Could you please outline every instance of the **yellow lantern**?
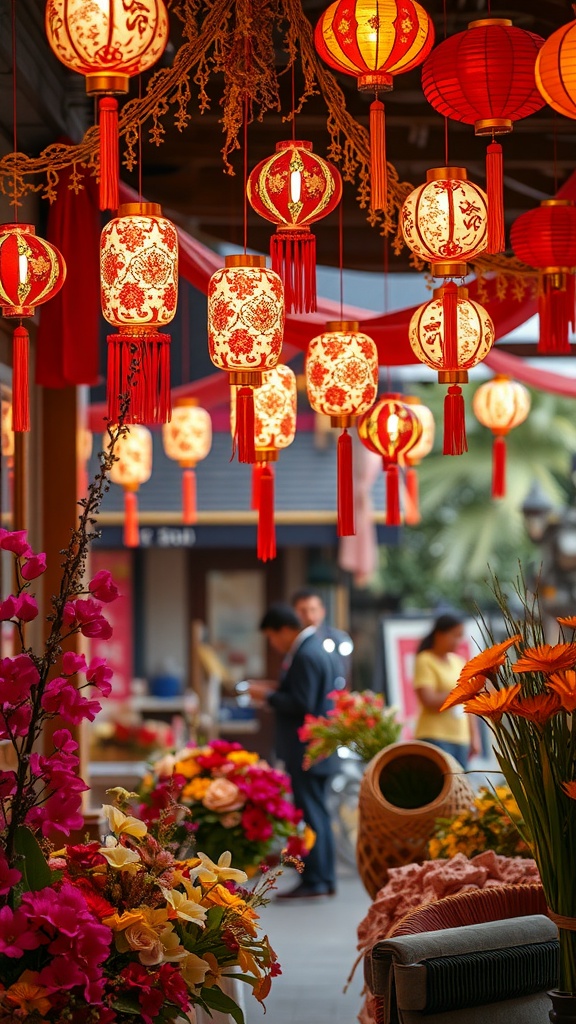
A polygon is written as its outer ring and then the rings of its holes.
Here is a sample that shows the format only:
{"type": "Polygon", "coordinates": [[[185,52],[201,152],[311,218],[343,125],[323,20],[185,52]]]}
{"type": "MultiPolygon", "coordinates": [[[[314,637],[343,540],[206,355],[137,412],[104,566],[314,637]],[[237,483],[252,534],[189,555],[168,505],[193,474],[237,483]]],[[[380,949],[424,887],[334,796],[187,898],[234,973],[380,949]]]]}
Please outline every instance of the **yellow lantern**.
{"type": "Polygon", "coordinates": [[[492,497],[496,499],[503,498],[506,493],[506,444],[505,437],[508,432],[525,421],[530,411],[531,399],[527,388],[505,375],[498,375],[491,380],[481,385],[477,390],[473,399],[473,410],[480,423],[490,429],[494,435],[493,452],[492,497]]]}
{"type": "Polygon", "coordinates": [[[417,417],[422,427],[422,432],[418,441],[410,448],[405,457],[406,467],[405,481],[407,498],[405,516],[405,522],[409,525],[416,525],[420,522],[418,477],[415,467],[433,450],[435,435],[435,421],[432,411],[415,396],[405,396],[404,400],[410,407],[417,417]]]}
{"type": "Polygon", "coordinates": [[[196,398],[182,398],[177,400],[170,423],[163,426],[162,433],[164,450],[167,457],[178,462],[182,469],[182,498],[183,512],[182,516],[184,524],[192,524],[197,521],[195,465],[208,456],[212,443],[212,424],[210,414],[204,409],[198,406],[196,398]]]}
{"type": "MultiPolygon", "coordinates": [[[[118,439],[115,448],[116,459],[110,471],[110,478],[112,482],[121,486],[124,491],[124,543],[126,547],[139,547],[138,508],[137,492],[141,484],[149,481],[152,471],[152,453],[153,449],[151,432],[144,426],[133,424],[126,434],[118,439]]],[[[109,447],[109,435],[104,435],[104,446],[109,447]]]]}
{"type": "Polygon", "coordinates": [[[545,100],[554,110],[572,119],[576,119],[576,69],[575,65],[576,47],[576,21],[574,20],[562,26],[547,38],[537,55],[535,69],[536,86],[545,100]]]}

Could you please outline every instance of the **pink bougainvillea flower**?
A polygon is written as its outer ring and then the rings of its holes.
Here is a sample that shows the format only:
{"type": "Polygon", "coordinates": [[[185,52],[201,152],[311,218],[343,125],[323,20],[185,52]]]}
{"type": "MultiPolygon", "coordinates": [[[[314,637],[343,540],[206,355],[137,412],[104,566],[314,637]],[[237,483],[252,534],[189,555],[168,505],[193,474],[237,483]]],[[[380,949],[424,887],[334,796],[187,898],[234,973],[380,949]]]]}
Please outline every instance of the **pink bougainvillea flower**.
{"type": "Polygon", "coordinates": [[[88,588],[96,600],[104,603],[108,603],[116,600],[119,595],[118,587],[114,582],[111,573],[106,570],[99,570],[89,583],[88,588]]]}
{"type": "Polygon", "coordinates": [[[9,595],[4,601],[0,602],[0,621],[6,621],[15,617],[16,613],[16,603],[17,599],[12,595],[9,595]]]}
{"type": "Polygon", "coordinates": [[[78,748],[78,744],[72,737],[68,729],[60,729],[53,732],[53,742],[56,749],[67,754],[73,754],[78,748]]]}
{"type": "MultiPolygon", "coordinates": [[[[13,795],[17,787],[17,779],[15,771],[0,771],[0,800],[3,800],[13,795]]],[[[0,858],[2,855],[0,851],[0,858]]]]}
{"type": "Polygon", "coordinates": [[[507,713],[511,704],[514,700],[522,688],[519,682],[507,688],[502,689],[488,693],[481,693],[465,704],[464,707],[466,713],[472,713],[482,717],[499,721],[503,714],[507,713]]]}
{"type": "Polygon", "coordinates": [[[13,708],[5,704],[0,714],[0,739],[9,739],[27,735],[32,717],[32,708],[30,704],[22,704],[17,707],[13,708]]]}
{"type": "Polygon", "coordinates": [[[20,531],[6,531],[3,536],[0,536],[0,548],[12,552],[19,557],[27,557],[33,553],[27,541],[27,530],[20,531]]]}
{"type": "Polygon", "coordinates": [[[540,693],[533,696],[518,698],[511,702],[507,708],[507,713],[523,717],[538,726],[544,725],[552,717],[558,713],[562,707],[560,697],[554,692],[540,693]]]}
{"type": "Polygon", "coordinates": [[[101,708],[99,701],[83,697],[73,684],[63,677],[57,677],[48,683],[43,693],[41,702],[44,710],[49,714],[58,714],[66,721],[76,725],[86,719],[93,721],[101,708]]]}
{"type": "Polygon", "coordinates": [[[14,705],[25,699],[29,695],[31,690],[39,681],[39,674],[36,667],[28,655],[18,655],[13,658],[0,659],[0,704],[10,704],[14,705]]]}
{"type": "MultiPolygon", "coordinates": [[[[3,852],[0,851],[0,895],[6,895],[21,878],[21,872],[14,868],[11,868],[3,852]]],[[[15,773],[8,773],[12,775],[15,773]]]]}
{"type": "Polygon", "coordinates": [[[576,643],[551,645],[545,644],[530,648],[525,648],[521,655],[513,666],[513,671],[517,673],[532,672],[552,673],[576,666],[576,643]]]}
{"type": "Polygon", "coordinates": [[[576,671],[568,669],[561,672],[553,673],[547,681],[548,688],[558,695],[563,709],[570,714],[576,712],[576,671]]]}
{"type": "Polygon", "coordinates": [[[466,663],[460,673],[458,680],[459,684],[479,675],[484,675],[489,676],[496,672],[506,661],[506,653],[508,649],[522,639],[520,634],[517,634],[512,637],[500,643],[494,645],[475,656],[466,663]]]}
{"type": "Polygon", "coordinates": [[[88,622],[82,623],[80,630],[83,635],[89,638],[97,638],[105,640],[110,638],[113,634],[113,629],[107,620],[102,615],[88,622]]]}
{"type": "Polygon", "coordinates": [[[64,626],[68,627],[75,623],[76,619],[76,612],[74,603],[71,601],[67,601],[64,606],[62,613],[62,621],[64,626]]]}
{"type": "Polygon", "coordinates": [[[90,662],[86,670],[86,677],[87,681],[97,688],[104,697],[108,697],[112,689],[111,682],[113,671],[108,665],[105,659],[101,658],[93,658],[90,662]]]}
{"type": "Polygon", "coordinates": [[[564,792],[572,799],[576,800],[576,780],[571,782],[564,782],[562,785],[564,792]]]}
{"type": "Polygon", "coordinates": [[[43,806],[32,808],[26,818],[26,824],[36,827],[40,827],[43,835],[48,836],[52,833],[58,833],[69,837],[71,831],[77,830],[83,827],[84,819],[80,811],[82,803],[82,796],[80,792],[67,793],[60,791],[52,794],[43,806]]]}
{"type": "Polygon", "coordinates": [[[75,614],[76,619],[80,623],[88,622],[100,617],[102,612],[102,607],[101,603],[90,598],[85,599],[78,599],[74,602],[75,614]]]}
{"type": "Polygon", "coordinates": [[[43,941],[42,935],[37,931],[31,928],[26,915],[20,908],[14,911],[6,905],[0,911],[0,953],[10,958],[20,958],[26,950],[36,949],[43,941]]]}
{"type": "Polygon", "coordinates": [[[36,599],[27,593],[24,593],[16,598],[15,607],[15,617],[25,622],[29,622],[38,616],[38,605],[36,599]]]}
{"type": "Polygon", "coordinates": [[[43,552],[29,555],[27,559],[21,567],[21,577],[27,581],[30,581],[38,577],[46,571],[46,554],[43,552]]]}
{"type": "Polygon", "coordinates": [[[64,653],[62,661],[62,671],[65,676],[70,676],[80,671],[84,671],[86,667],[86,660],[84,654],[79,654],[69,651],[64,653]]]}

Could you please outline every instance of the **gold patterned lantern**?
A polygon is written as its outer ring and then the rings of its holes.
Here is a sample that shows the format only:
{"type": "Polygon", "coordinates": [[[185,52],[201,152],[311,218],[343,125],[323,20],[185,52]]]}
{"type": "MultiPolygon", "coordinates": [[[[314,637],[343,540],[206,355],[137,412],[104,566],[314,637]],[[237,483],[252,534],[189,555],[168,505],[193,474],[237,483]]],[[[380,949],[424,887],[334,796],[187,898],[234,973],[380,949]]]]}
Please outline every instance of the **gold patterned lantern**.
{"type": "MultiPolygon", "coordinates": [[[[115,447],[116,460],[111,468],[110,477],[112,482],[121,486],[124,491],[124,532],[123,539],[126,547],[139,547],[138,504],[137,493],[140,485],[148,481],[152,471],[152,436],[150,431],[142,425],[133,424],[124,436],[119,437],[115,447]]],[[[110,437],[104,435],[104,446],[108,447],[110,437]]]]}
{"type": "Polygon", "coordinates": [[[405,479],[407,500],[406,504],[405,521],[408,525],[417,525],[420,521],[418,476],[415,467],[433,450],[435,435],[435,421],[432,411],[415,396],[405,396],[403,400],[409,405],[418,418],[422,427],[422,432],[418,441],[410,449],[405,456],[406,468],[405,479]]]}
{"type": "Polygon", "coordinates": [[[378,357],[375,342],[359,330],[359,323],[354,321],[327,322],[325,331],[310,341],[306,357],[306,383],[309,402],[315,412],[329,416],[332,426],[342,430],[338,440],[338,500],[337,531],[339,537],[355,534],[352,451],[352,444],[348,429],[357,417],[368,411],[376,400],[378,381],[378,357]]]}
{"type": "Polygon", "coordinates": [[[200,407],[195,398],[182,398],[177,400],[173,409],[170,423],[163,426],[162,431],[164,450],[167,457],[178,462],[182,469],[182,519],[184,524],[194,524],[197,520],[195,466],[209,455],[212,443],[212,421],[208,411],[200,407]]]}
{"type": "Polygon", "coordinates": [[[400,394],[389,393],[380,396],[371,411],[367,414],[359,434],[364,443],[363,433],[365,429],[368,441],[367,447],[381,455],[386,473],[386,523],[390,526],[401,525],[399,474],[399,466],[403,464],[408,453],[421,437],[422,425],[410,405],[405,402],[400,394]]]}
{"type": "Polygon", "coordinates": [[[108,322],[119,329],[117,334],[108,336],[108,366],[107,385],[108,417],[116,421],[120,416],[123,395],[128,394],[131,401],[124,419],[126,423],[164,423],[170,419],[171,410],[170,389],[170,336],[158,331],[175,317],[178,292],[178,238],[174,224],[162,216],[159,204],[137,202],[121,206],[116,217],[107,224],[102,233],[100,259],[102,312],[108,322]],[[135,359],[138,367],[132,370],[135,359]]]}
{"type": "Polygon", "coordinates": [[[254,389],[261,385],[263,372],[276,366],[281,352],[285,317],[283,289],[280,277],[266,266],[265,257],[243,254],[225,257],[225,267],[217,271],[210,280],[208,290],[208,337],[210,357],[214,365],[228,373],[230,384],[237,387],[237,404],[236,425],[239,461],[252,464],[255,460],[254,437],[254,389]]]}
{"type": "Polygon", "coordinates": [[[490,429],[494,435],[493,452],[492,497],[496,499],[506,497],[506,434],[525,421],[530,411],[531,399],[527,388],[505,375],[498,375],[491,380],[481,385],[477,390],[473,398],[473,411],[480,423],[490,429]]]}

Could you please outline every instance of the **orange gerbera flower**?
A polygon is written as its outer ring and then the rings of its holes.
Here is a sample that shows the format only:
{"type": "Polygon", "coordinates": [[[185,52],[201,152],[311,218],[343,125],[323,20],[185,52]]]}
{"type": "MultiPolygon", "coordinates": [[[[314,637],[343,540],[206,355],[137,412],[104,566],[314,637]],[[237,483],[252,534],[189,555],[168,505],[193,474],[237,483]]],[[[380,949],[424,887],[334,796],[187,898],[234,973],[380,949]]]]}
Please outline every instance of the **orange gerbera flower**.
{"type": "Polygon", "coordinates": [[[37,983],[38,973],[26,969],[20,977],[6,992],[6,1001],[25,1014],[31,1014],[36,1012],[42,1015],[48,1012],[51,1008],[52,1004],[48,997],[48,989],[37,983]]]}
{"type": "Polygon", "coordinates": [[[526,648],[513,667],[514,673],[520,673],[533,671],[547,673],[551,673],[568,668],[573,668],[576,664],[576,643],[551,645],[545,644],[530,648],[526,648]]]}
{"type": "Polygon", "coordinates": [[[514,700],[508,709],[508,713],[517,715],[525,718],[536,725],[543,725],[552,717],[560,711],[562,706],[560,698],[557,693],[549,692],[514,700]]]}
{"type": "Polygon", "coordinates": [[[466,703],[464,707],[466,713],[470,713],[478,715],[482,717],[499,721],[503,714],[507,713],[510,705],[521,690],[521,683],[516,683],[510,687],[485,693],[481,693],[471,700],[466,703]]]}
{"type": "Polygon", "coordinates": [[[457,683],[439,710],[443,711],[458,704],[463,703],[475,696],[485,687],[486,679],[485,675],[476,675],[469,679],[457,683]]]}
{"type": "Polygon", "coordinates": [[[561,672],[555,673],[549,678],[547,685],[552,690],[559,696],[562,708],[567,712],[572,713],[576,711],[576,671],[572,670],[566,670],[561,672]]]}
{"type": "Polygon", "coordinates": [[[517,634],[507,640],[494,645],[475,656],[466,663],[461,671],[458,680],[459,684],[479,675],[488,675],[496,671],[500,666],[504,664],[506,651],[518,641],[522,639],[521,634],[517,634]]]}
{"type": "Polygon", "coordinates": [[[558,617],[557,620],[559,624],[568,628],[575,629],[576,631],[576,616],[571,616],[567,617],[558,617]]]}
{"type": "Polygon", "coordinates": [[[561,785],[566,794],[572,799],[576,800],[576,780],[571,782],[566,782],[561,785]]]}

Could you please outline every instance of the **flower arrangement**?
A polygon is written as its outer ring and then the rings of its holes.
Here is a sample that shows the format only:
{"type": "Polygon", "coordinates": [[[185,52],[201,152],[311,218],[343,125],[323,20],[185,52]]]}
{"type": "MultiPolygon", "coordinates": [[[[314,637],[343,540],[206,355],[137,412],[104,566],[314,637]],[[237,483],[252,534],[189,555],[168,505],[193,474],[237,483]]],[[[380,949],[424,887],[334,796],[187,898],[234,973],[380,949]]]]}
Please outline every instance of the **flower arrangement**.
{"type": "Polygon", "coordinates": [[[486,786],[480,787],[471,807],[450,818],[440,818],[436,821],[433,835],[428,844],[428,852],[431,859],[451,858],[460,853],[469,858],[489,850],[508,857],[532,857],[532,852],[520,832],[526,833],[525,825],[516,802],[508,786],[500,785],[492,789],[486,786]]]}
{"type": "Polygon", "coordinates": [[[522,608],[519,616],[513,613],[498,581],[493,579],[493,588],[505,625],[507,639],[496,644],[486,624],[482,623],[485,639],[492,644],[464,665],[456,686],[444,703],[444,708],[463,703],[466,713],[479,715],[487,721],[494,735],[496,757],[525,824],[524,838],[537,863],[551,916],[560,929],[560,988],[562,992],[576,994],[576,873],[574,869],[576,842],[576,731],[573,724],[576,707],[576,616],[559,619],[559,642],[551,644],[547,642],[537,595],[529,595],[522,580],[517,582],[515,592],[522,608]]]}
{"type": "Polygon", "coordinates": [[[395,709],[385,707],[383,696],[368,690],[357,692],[338,690],[330,693],[329,697],[334,701],[334,707],[328,711],[326,717],[306,715],[304,724],[299,728],[299,739],[307,745],[304,764],[306,768],[331,755],[341,746],[348,747],[366,763],[384,748],[399,739],[402,726],[397,722],[395,709]]]}
{"type": "Polygon", "coordinates": [[[288,775],[274,769],[256,753],[243,749],[240,743],[214,739],[210,744],[201,747],[189,746],[172,755],[165,756],[154,765],[152,773],[145,778],[140,793],[142,804],[138,812],[150,826],[161,820],[166,808],[175,802],[189,813],[181,816],[178,835],[182,844],[193,838],[195,846],[215,858],[222,849],[231,850],[234,862],[252,873],[267,859],[276,846],[279,853],[283,845],[291,856],[303,857],[313,844],[313,835],[302,823],[302,813],[291,803],[291,787],[288,775]]]}

